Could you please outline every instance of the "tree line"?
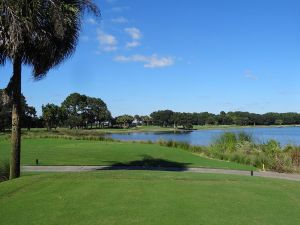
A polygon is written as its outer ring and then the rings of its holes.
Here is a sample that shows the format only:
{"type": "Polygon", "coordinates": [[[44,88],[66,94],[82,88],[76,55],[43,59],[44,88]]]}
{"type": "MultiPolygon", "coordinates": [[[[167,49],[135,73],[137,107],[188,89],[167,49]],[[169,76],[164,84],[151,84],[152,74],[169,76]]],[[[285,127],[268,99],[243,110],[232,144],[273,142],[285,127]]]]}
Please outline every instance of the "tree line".
{"type": "Polygon", "coordinates": [[[208,113],[210,112],[192,113],[186,113],[174,112],[170,110],[159,110],[161,111],[156,111],[150,114],[153,124],[161,126],[181,126],[184,128],[192,128],[193,125],[236,125],[240,126],[263,125],[293,125],[300,124],[300,114],[292,112],[286,113],[277,113],[271,112],[263,114],[259,114],[247,112],[238,111],[232,112],[227,112],[222,111],[218,114],[208,113]]]}
{"type": "MultiPolygon", "coordinates": [[[[106,104],[102,99],[88,96],[77,93],[71,93],[59,106],[51,103],[42,106],[42,115],[38,118],[36,109],[32,106],[28,105],[23,94],[21,99],[22,111],[22,127],[30,130],[30,128],[46,128],[49,130],[59,127],[67,127],[71,129],[103,128],[107,127],[126,128],[139,125],[154,125],[164,127],[173,127],[187,129],[191,129],[196,125],[204,126],[205,125],[231,125],[244,126],[267,125],[295,125],[300,124],[300,114],[291,112],[289,113],[272,113],[258,114],[254,113],[237,111],[233,112],[227,112],[222,111],[218,114],[206,112],[194,113],[175,112],[171,110],[161,110],[153,112],[149,115],[130,115],[126,114],[115,117],[112,116],[106,104]]],[[[3,90],[0,90],[0,121],[0,131],[4,131],[11,128],[11,106],[11,100],[5,96],[3,90]]]]}

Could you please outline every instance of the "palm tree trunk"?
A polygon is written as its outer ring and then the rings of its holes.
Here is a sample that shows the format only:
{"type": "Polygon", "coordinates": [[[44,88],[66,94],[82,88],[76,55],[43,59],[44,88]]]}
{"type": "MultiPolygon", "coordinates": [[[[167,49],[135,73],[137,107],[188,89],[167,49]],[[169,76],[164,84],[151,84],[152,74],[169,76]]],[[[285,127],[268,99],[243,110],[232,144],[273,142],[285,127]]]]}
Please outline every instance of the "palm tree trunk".
{"type": "Polygon", "coordinates": [[[20,59],[16,58],[13,63],[13,67],[12,88],[12,127],[11,140],[12,146],[11,150],[10,173],[10,179],[12,179],[16,178],[20,176],[20,161],[21,139],[21,64],[22,64],[20,59]]]}

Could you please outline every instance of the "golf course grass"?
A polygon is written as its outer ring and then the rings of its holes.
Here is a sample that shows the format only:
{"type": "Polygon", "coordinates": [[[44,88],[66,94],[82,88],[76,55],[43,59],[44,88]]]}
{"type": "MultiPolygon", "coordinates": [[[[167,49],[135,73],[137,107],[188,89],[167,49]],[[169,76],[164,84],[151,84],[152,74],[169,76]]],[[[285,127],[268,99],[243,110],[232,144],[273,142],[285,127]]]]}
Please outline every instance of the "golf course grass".
{"type": "Polygon", "coordinates": [[[231,175],[201,174],[177,172],[127,171],[98,171],[100,172],[28,174],[16,180],[0,183],[0,224],[11,225],[67,225],[71,224],[76,225],[178,225],[186,224],[191,225],[265,225],[269,224],[276,225],[295,225],[300,223],[300,182],[285,181],[252,177],[244,177],[231,175]]]}
{"type": "MultiPolygon", "coordinates": [[[[49,138],[37,138],[33,139],[25,139],[22,141],[21,164],[24,165],[35,165],[35,160],[38,159],[40,165],[125,165],[142,165],[157,166],[180,167],[197,167],[220,168],[246,170],[255,170],[255,168],[250,166],[225,161],[209,159],[180,149],[160,146],[156,144],[127,143],[117,142],[94,141],[84,140],[68,140],[60,138],[55,139],[49,138]]],[[[0,159],[9,158],[10,144],[9,140],[0,139],[0,159]]]]}

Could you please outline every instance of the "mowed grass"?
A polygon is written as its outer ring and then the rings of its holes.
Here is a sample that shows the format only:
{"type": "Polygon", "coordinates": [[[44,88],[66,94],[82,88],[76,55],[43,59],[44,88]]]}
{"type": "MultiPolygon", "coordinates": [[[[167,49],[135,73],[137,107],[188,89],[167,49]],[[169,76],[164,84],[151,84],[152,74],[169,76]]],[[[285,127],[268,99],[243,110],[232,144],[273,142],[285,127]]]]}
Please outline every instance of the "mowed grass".
{"type": "Polygon", "coordinates": [[[271,225],[295,225],[300,223],[300,182],[277,180],[252,177],[245,177],[230,175],[219,175],[176,172],[126,171],[100,171],[94,172],[57,174],[53,173],[27,175],[15,180],[0,183],[0,224],[11,225],[66,225],[70,224],[83,225],[178,225],[184,224],[193,225],[271,225]]]}
{"type": "MultiPolygon", "coordinates": [[[[22,141],[21,164],[24,165],[35,165],[35,160],[39,159],[39,165],[112,165],[116,164],[141,165],[147,163],[153,166],[166,166],[189,167],[198,167],[221,168],[247,170],[254,170],[254,167],[243,165],[241,164],[206,158],[180,149],[164,147],[154,144],[128,143],[116,142],[94,141],[80,140],[52,139],[48,138],[44,139],[40,138],[34,139],[25,139],[22,141]]],[[[1,159],[9,157],[10,147],[10,141],[2,139],[0,142],[0,157],[1,159]]]]}

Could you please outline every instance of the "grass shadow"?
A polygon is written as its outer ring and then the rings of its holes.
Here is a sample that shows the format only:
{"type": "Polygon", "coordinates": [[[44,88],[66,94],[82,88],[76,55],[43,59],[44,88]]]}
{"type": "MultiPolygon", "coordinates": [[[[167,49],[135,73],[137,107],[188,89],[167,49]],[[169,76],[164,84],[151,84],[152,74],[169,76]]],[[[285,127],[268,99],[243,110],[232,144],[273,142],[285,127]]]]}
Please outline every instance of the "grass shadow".
{"type": "Polygon", "coordinates": [[[148,155],[142,155],[142,159],[128,162],[120,162],[110,161],[111,165],[101,170],[149,170],[168,171],[185,171],[190,163],[182,163],[158,158],[154,158],[148,155]]]}

